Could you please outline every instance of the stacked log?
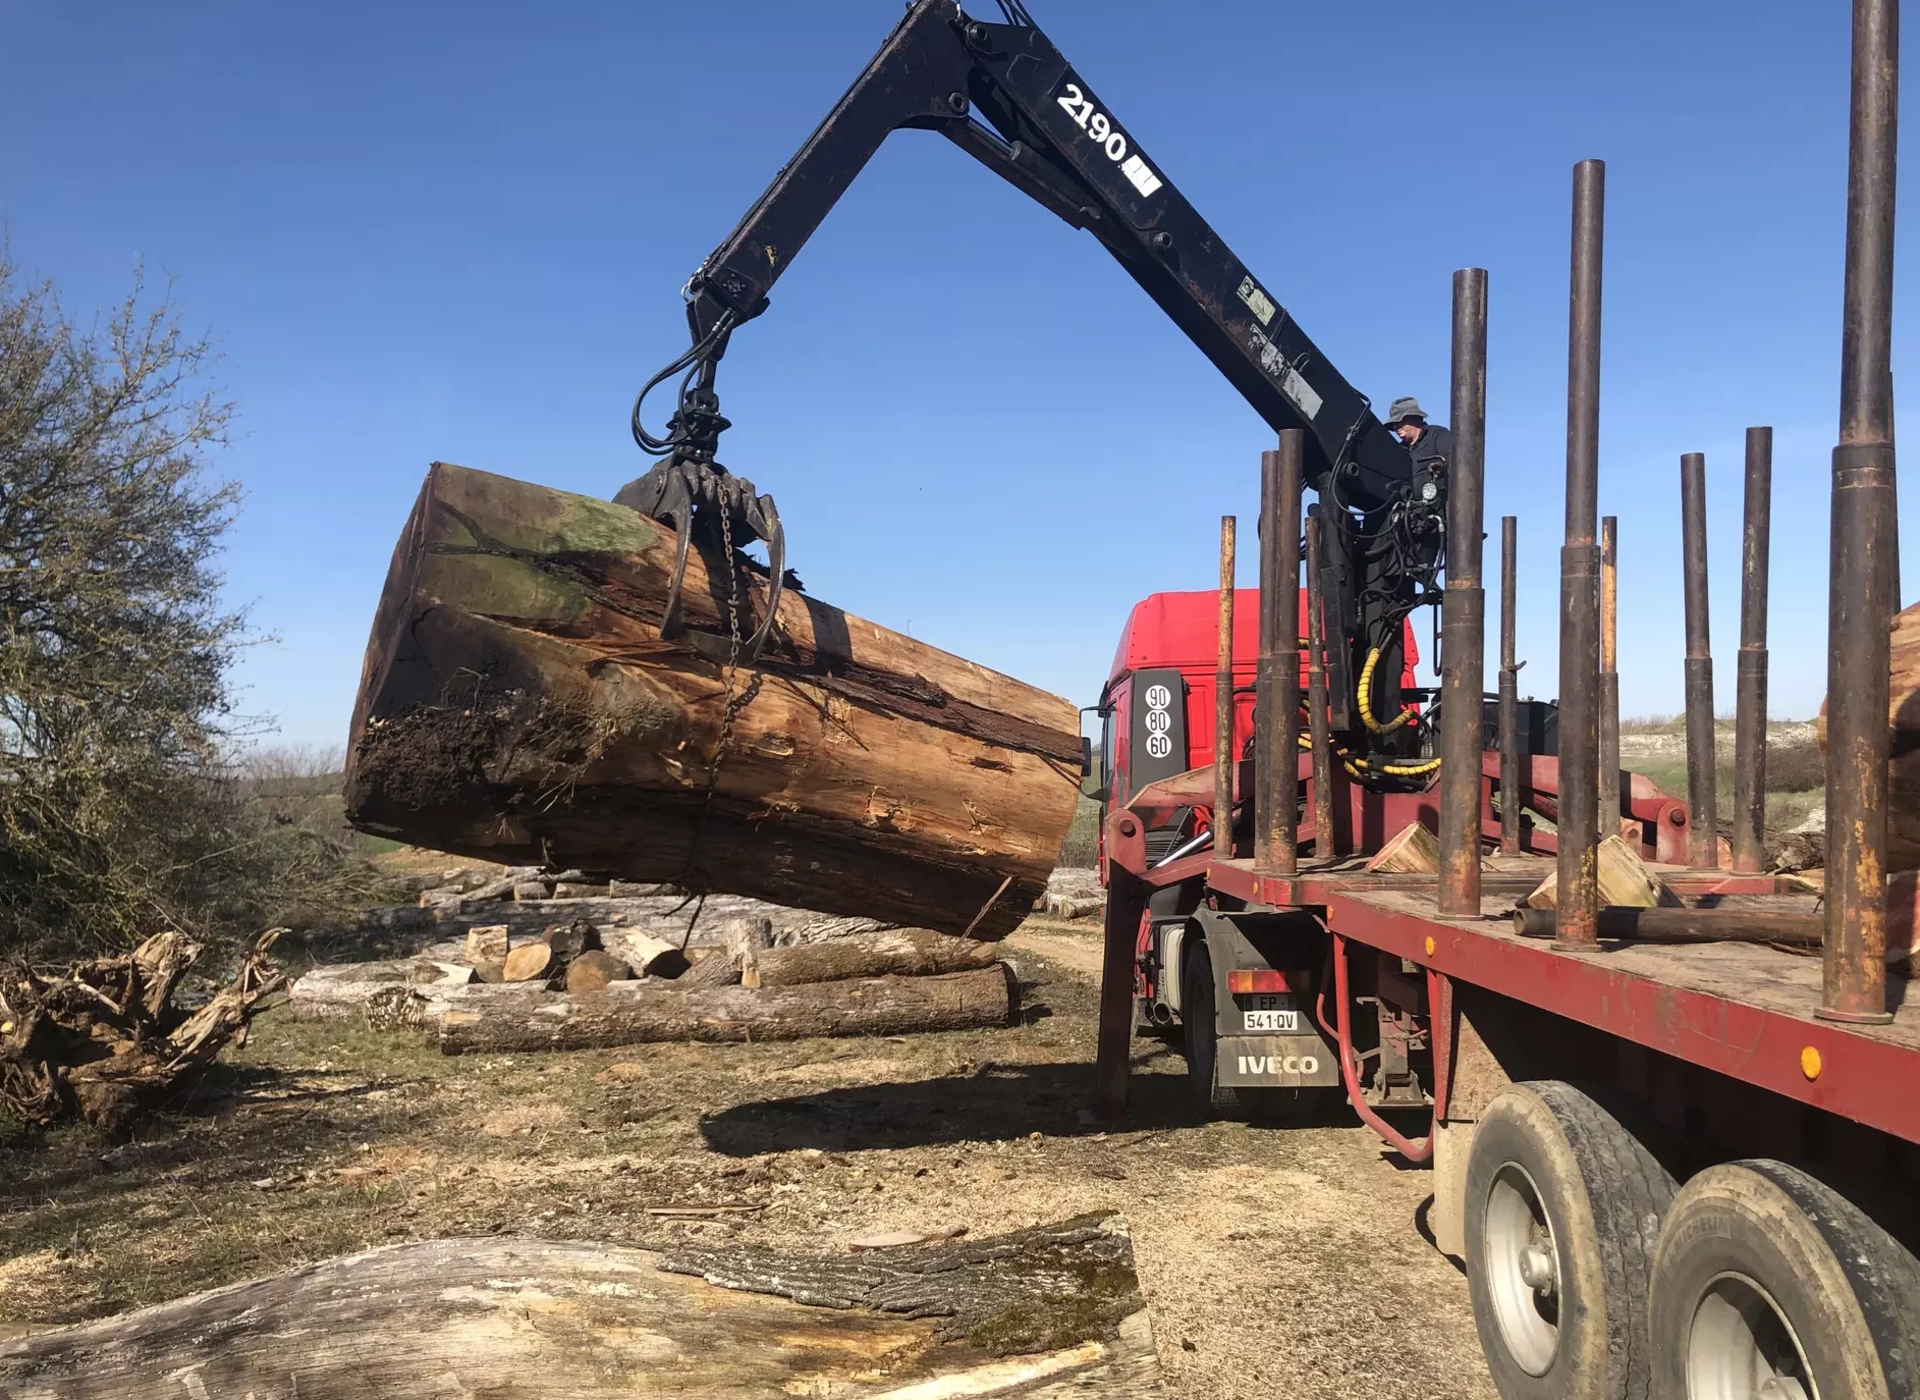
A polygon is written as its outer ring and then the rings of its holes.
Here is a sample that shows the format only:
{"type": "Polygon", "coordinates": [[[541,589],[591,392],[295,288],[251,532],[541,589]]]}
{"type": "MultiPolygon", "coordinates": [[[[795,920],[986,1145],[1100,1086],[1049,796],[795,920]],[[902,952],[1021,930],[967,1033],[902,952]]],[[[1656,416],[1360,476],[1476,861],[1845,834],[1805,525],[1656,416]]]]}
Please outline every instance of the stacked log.
{"type": "Polygon", "coordinates": [[[473,966],[424,958],[317,968],[294,983],[289,1000],[295,1015],[311,1018],[359,1013],[376,1029],[425,1028],[448,1054],[476,1050],[576,1049],[671,1040],[778,1040],[817,1036],[921,1032],[1006,1025],[1017,1007],[1017,985],[990,943],[919,930],[890,930],[783,948],[770,946],[767,920],[743,928],[730,947],[700,950],[697,958],[648,935],[596,930],[580,921],[550,927],[541,938],[515,943],[495,962],[505,930],[476,930],[468,945],[484,959],[473,966]]]}
{"type": "Polygon", "coordinates": [[[373,626],[350,735],[346,793],[349,819],[362,830],[476,858],[577,868],[585,878],[666,881],[991,939],[1006,935],[1041,894],[1075,810],[1082,759],[1078,712],[1065,701],[789,590],[762,656],[735,666],[730,619],[750,636],[766,610],[767,588],[744,564],[692,551],[682,594],[683,628],[661,632],[677,539],[668,528],[623,506],[437,463],[401,536],[373,626]]]}

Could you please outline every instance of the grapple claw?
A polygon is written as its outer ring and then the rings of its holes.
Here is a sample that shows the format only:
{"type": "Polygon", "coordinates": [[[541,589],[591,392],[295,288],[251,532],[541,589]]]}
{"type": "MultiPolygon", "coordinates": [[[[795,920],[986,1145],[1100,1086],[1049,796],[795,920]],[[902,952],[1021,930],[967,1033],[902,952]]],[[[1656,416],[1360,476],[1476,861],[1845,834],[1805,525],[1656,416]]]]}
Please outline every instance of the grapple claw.
{"type": "Polygon", "coordinates": [[[695,535],[703,546],[719,549],[765,540],[769,553],[770,573],[767,612],[742,650],[743,660],[756,660],[772,631],[785,584],[784,531],[772,496],[759,494],[748,480],[734,476],[718,464],[677,455],[664,460],[617,492],[613,500],[669,525],[677,532],[676,554],[661,625],[662,637],[676,637],[683,629],[680,613],[685,570],[695,535]]]}

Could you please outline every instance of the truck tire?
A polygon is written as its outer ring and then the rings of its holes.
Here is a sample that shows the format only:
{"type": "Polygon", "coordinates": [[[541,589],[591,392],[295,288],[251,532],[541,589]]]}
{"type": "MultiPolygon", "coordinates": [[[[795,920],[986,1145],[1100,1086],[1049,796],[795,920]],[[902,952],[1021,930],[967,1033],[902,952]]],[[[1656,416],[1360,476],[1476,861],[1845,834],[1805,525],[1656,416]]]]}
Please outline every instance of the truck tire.
{"type": "Polygon", "coordinates": [[[1218,1085],[1217,1064],[1218,1037],[1214,973],[1209,952],[1203,939],[1189,938],[1182,953],[1181,1019],[1184,1033],[1183,1046],[1193,1107],[1208,1117],[1232,1117],[1240,1110],[1241,1104],[1235,1090],[1218,1085]]]}
{"type": "Polygon", "coordinates": [[[1911,1400],[1920,1394],[1920,1266],[1911,1254],[1841,1195],[1799,1170],[1776,1161],[1752,1160],[1717,1165],[1693,1177],[1672,1201],[1653,1261],[1650,1308],[1655,1400],[1716,1400],[1723,1396],[1763,1394],[1786,1400],[1911,1400]]]}
{"type": "Polygon", "coordinates": [[[1504,1400],[1646,1400],[1651,1375],[1646,1313],[1648,1268],[1662,1217],[1675,1189],[1673,1179],[1639,1140],[1587,1094],[1565,1082],[1513,1083],[1493,1100],[1477,1122],[1466,1167],[1465,1260],[1477,1332],[1497,1388],[1504,1400]]]}

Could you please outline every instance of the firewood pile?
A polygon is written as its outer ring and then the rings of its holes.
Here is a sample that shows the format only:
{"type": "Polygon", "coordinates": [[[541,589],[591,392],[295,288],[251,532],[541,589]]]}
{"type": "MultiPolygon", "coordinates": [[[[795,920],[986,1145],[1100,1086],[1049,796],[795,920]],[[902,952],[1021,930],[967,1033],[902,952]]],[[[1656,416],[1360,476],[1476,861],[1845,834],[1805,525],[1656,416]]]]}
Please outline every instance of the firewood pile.
{"type": "Polygon", "coordinates": [[[88,959],[59,974],[15,965],[0,973],[0,1107],[21,1121],[43,1126],[78,1117],[106,1136],[119,1136],[138,1113],[179,1094],[229,1043],[243,1044],[261,999],[282,986],[285,977],[266,958],[282,929],[265,932],[244,956],[230,981],[197,1009],[181,1005],[177,992],[204,950],[178,931],[154,934],[128,955],[88,959]]]}
{"type": "Polygon", "coordinates": [[[587,917],[559,918],[532,935],[506,923],[473,925],[460,943],[437,943],[417,957],[317,967],[293,983],[289,1007],[302,1018],[361,1015],[375,1029],[426,1031],[448,1053],[590,1048],[672,1040],[731,1041],[930,1031],[1007,1024],[1015,1009],[1017,985],[991,943],[915,929],[877,927],[778,947],[772,917],[750,915],[725,922],[720,943],[683,945],[639,926],[602,925],[587,917]]]}

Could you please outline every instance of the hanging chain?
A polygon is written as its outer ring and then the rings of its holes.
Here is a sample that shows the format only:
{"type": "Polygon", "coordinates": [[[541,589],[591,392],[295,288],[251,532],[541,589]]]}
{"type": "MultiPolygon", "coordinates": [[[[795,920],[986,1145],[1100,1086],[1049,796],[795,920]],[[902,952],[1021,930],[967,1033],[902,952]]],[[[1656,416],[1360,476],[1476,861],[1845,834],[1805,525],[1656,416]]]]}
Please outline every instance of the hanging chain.
{"type": "Polygon", "coordinates": [[[698,898],[693,916],[682,939],[682,949],[686,946],[703,911],[706,895],[706,881],[699,865],[699,856],[722,764],[731,748],[735,724],[742,702],[737,686],[737,675],[743,643],[739,614],[738,575],[735,566],[730,512],[722,508],[719,513],[726,578],[729,651],[723,679],[724,701],[720,732],[708,765],[706,785],[689,849],[688,869],[699,885],[698,898]]]}

